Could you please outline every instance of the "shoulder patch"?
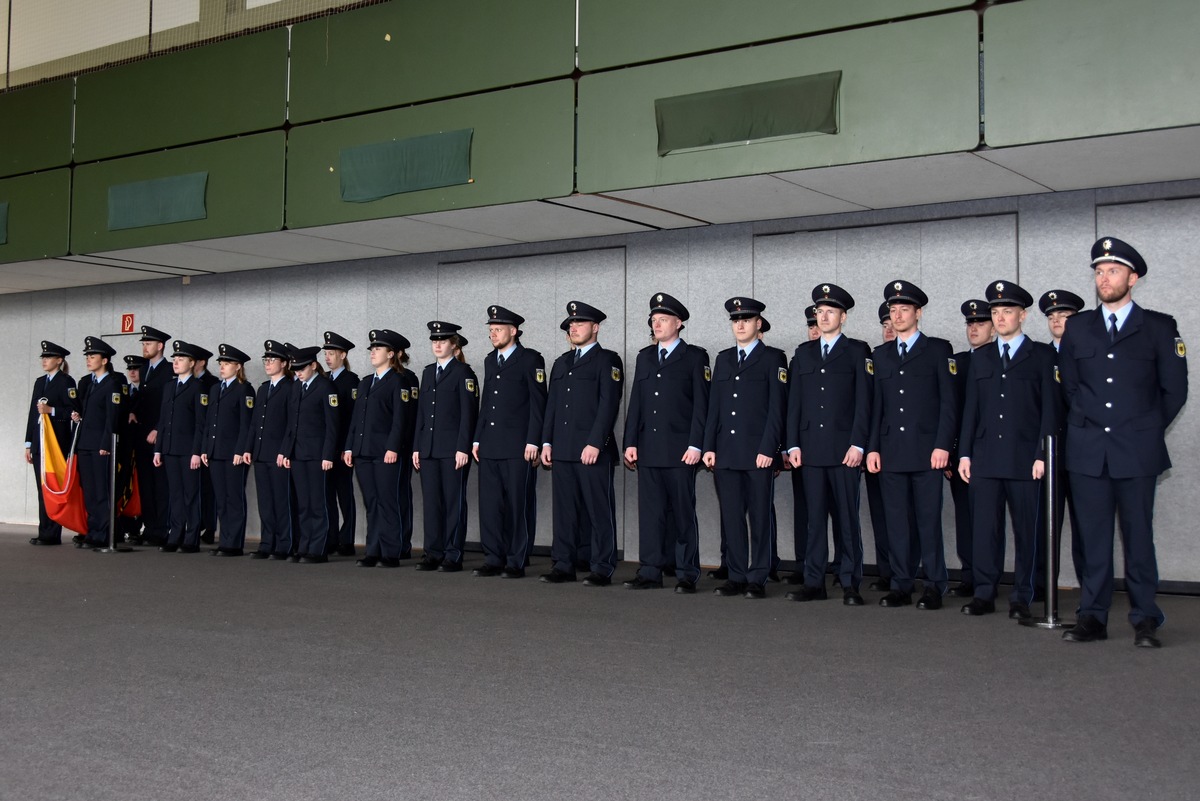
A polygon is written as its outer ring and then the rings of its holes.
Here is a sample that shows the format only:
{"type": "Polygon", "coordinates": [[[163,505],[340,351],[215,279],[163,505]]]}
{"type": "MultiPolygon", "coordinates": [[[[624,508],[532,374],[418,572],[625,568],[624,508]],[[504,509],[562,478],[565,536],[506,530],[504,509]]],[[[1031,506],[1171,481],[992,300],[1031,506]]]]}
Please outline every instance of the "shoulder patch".
{"type": "Polygon", "coordinates": [[[335,392],[334,394],[328,394],[328,402],[330,407],[334,408],[338,408],[338,396],[335,392]]]}
{"type": "Polygon", "coordinates": [[[410,398],[409,390],[405,389],[401,389],[401,398],[402,402],[408,402],[410,398]]]}
{"type": "Polygon", "coordinates": [[[207,406],[209,402],[209,396],[206,394],[201,394],[200,396],[201,406],[207,406]]]}
{"type": "Polygon", "coordinates": [[[865,365],[866,373],[873,376],[875,371],[873,359],[869,358],[865,358],[865,365]]]}
{"type": "Polygon", "coordinates": [[[68,394],[69,398],[73,399],[77,398],[77,389],[72,387],[68,389],[68,394]]]}
{"type": "Polygon", "coordinates": [[[465,381],[467,391],[473,394],[475,393],[475,383],[474,379],[467,378],[465,381]]]}
{"type": "Polygon", "coordinates": [[[1058,364],[1054,365],[1054,378],[1057,383],[1061,383],[1061,376],[1058,364]]]}
{"type": "Polygon", "coordinates": [[[129,387],[128,384],[123,384],[121,387],[121,394],[126,395],[128,395],[129,391],[129,387]]]}
{"type": "Polygon", "coordinates": [[[948,366],[949,374],[953,376],[957,375],[957,364],[955,358],[948,358],[948,366]]]}
{"type": "Polygon", "coordinates": [[[621,382],[621,370],[616,367],[611,367],[611,377],[614,382],[621,382]]]}
{"type": "Polygon", "coordinates": [[[712,374],[710,365],[704,365],[704,380],[707,382],[711,382],[712,374]]]}
{"type": "Polygon", "coordinates": [[[545,383],[545,370],[542,368],[537,368],[535,371],[535,379],[537,383],[545,383]]]}
{"type": "Polygon", "coordinates": [[[112,395],[112,403],[119,405],[121,401],[121,393],[115,391],[112,395]]]}
{"type": "Polygon", "coordinates": [[[786,368],[778,368],[777,374],[777,378],[780,383],[786,384],[788,380],[788,376],[786,368]]]}
{"type": "Polygon", "coordinates": [[[352,400],[357,400],[358,395],[357,388],[357,387],[353,388],[352,389],[352,400]]]}
{"type": "Polygon", "coordinates": [[[417,387],[413,387],[410,391],[410,396],[412,400],[417,400],[419,395],[419,391],[417,387]]]}
{"type": "Polygon", "coordinates": [[[245,404],[248,409],[254,409],[254,396],[247,395],[245,399],[245,404]]]}
{"type": "Polygon", "coordinates": [[[1175,340],[1175,352],[1178,357],[1182,358],[1186,357],[1186,346],[1182,338],[1176,337],[1175,340]]]}

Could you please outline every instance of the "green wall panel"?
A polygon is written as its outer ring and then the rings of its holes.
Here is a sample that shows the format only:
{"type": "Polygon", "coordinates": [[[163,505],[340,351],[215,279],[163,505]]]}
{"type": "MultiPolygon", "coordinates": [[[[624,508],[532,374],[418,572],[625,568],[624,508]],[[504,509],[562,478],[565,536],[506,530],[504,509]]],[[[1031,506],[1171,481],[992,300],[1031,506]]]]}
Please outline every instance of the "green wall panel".
{"type": "Polygon", "coordinates": [[[71,171],[66,168],[43,173],[0,180],[0,203],[8,203],[7,244],[0,245],[0,264],[62,256],[68,253],[71,205],[71,171]]]}
{"type": "Polygon", "coordinates": [[[305,122],[569,75],[574,68],[574,4],[565,0],[524,0],[518,3],[501,3],[490,0],[411,0],[373,6],[302,23],[293,27],[289,117],[292,122],[305,122]]]}
{"type": "Polygon", "coordinates": [[[87,253],[281,230],[283,219],[285,136],[281,131],[268,133],[80,166],[75,171],[71,227],[71,252],[87,253]],[[115,231],[107,231],[109,187],[199,172],[207,172],[206,219],[115,231]]]}
{"type": "Polygon", "coordinates": [[[579,79],[578,190],[586,193],[969,150],[978,145],[978,50],[977,17],[973,11],[952,14],[586,76],[579,79]],[[838,70],[842,71],[839,133],[657,156],[655,99],[838,70]]]}
{"type": "Polygon", "coordinates": [[[1133,4],[1124,0],[1028,0],[987,9],[984,18],[985,137],[988,144],[996,147],[1200,124],[1200,50],[1195,41],[1200,26],[1200,4],[1192,0],[1158,0],[1133,4]]]}
{"type": "Polygon", "coordinates": [[[108,69],[78,77],[75,158],[78,163],[280,127],[285,121],[288,31],[281,28],[108,69]]]}
{"type": "Polygon", "coordinates": [[[770,40],[774,40],[972,5],[968,0],[808,0],[742,0],[733,3],[728,0],[580,0],[579,45],[580,69],[588,71],[770,40]]]}
{"type": "Polygon", "coordinates": [[[74,80],[69,79],[0,95],[0,176],[11,175],[67,165],[71,160],[71,147],[74,80]]]}
{"type": "Polygon", "coordinates": [[[289,229],[564,196],[573,190],[573,81],[564,80],[345,119],[296,127],[288,134],[287,223],[289,229]],[[471,160],[472,183],[404,193],[365,203],[342,202],[340,195],[341,178],[337,171],[341,149],[472,127],[471,160]]]}

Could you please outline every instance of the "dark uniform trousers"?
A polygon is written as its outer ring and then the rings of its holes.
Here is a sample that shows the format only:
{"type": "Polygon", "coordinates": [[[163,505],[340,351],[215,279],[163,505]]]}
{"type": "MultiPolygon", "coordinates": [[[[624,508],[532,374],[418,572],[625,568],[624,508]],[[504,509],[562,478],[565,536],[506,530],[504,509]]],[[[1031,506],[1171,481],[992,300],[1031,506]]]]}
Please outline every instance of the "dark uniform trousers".
{"type": "Polygon", "coordinates": [[[455,564],[462,563],[466,534],[467,500],[466,491],[470,467],[470,460],[460,470],[455,467],[456,452],[470,453],[478,410],[476,377],[471,367],[451,358],[442,368],[442,376],[437,378],[437,363],[427,365],[422,376],[414,449],[421,457],[421,480],[424,521],[424,559],[455,564]]]}
{"type": "MultiPolygon", "coordinates": [[[[973,583],[973,567],[974,529],[970,487],[957,472],[958,458],[957,448],[950,453],[949,474],[950,491],[955,513],[955,541],[956,551],[960,564],[960,581],[968,584],[973,583]]],[[[954,355],[957,367],[957,373],[954,380],[956,398],[961,419],[966,393],[966,383],[974,350],[965,350],[954,355]]]]}
{"type": "MultiPolygon", "coordinates": [[[[202,533],[211,535],[217,531],[218,523],[218,515],[216,510],[214,489],[210,469],[202,464],[197,470],[199,482],[198,502],[199,512],[199,528],[202,533]]],[[[195,379],[200,382],[203,394],[208,394],[214,386],[219,383],[219,379],[207,370],[195,379]]],[[[201,419],[201,425],[205,420],[201,419]]]]}
{"type": "Polygon", "coordinates": [[[479,466],[480,539],[486,565],[520,570],[524,568],[532,547],[532,535],[535,530],[535,518],[531,517],[531,498],[535,498],[536,467],[524,459],[498,459],[480,458],[479,466]]]}
{"type": "Polygon", "coordinates": [[[76,451],[80,485],[83,492],[88,521],[87,544],[92,545],[107,545],[110,537],[111,519],[111,487],[110,464],[114,454],[100,455],[99,450],[112,451],[112,435],[117,429],[117,419],[126,393],[124,376],[109,372],[97,386],[92,375],[84,376],[78,384],[77,407],[82,417],[76,442],[76,451]]]}
{"type": "MultiPolygon", "coordinates": [[[[327,551],[333,552],[339,546],[353,546],[355,542],[357,507],[353,486],[354,474],[353,468],[347,467],[339,456],[334,459],[333,467],[326,476],[326,491],[329,529],[327,551]]],[[[360,378],[353,372],[343,369],[333,381],[338,395],[338,433],[337,440],[339,447],[346,441],[360,378]]]]}
{"type": "Polygon", "coordinates": [[[674,566],[679,579],[695,583],[700,575],[698,521],[696,515],[696,466],[681,465],[680,467],[638,467],[639,506],[639,547],[640,557],[639,576],[654,581],[661,581],[664,566],[674,566]]]}
{"type": "MultiPolygon", "coordinates": [[[[148,443],[143,435],[135,444],[135,456],[145,536],[153,544],[166,543],[170,525],[170,494],[167,482],[165,465],[157,468],[154,464],[154,455],[159,445],[148,443]]],[[[157,429],[164,391],[172,387],[174,380],[171,362],[164,358],[153,370],[148,366],[143,371],[140,392],[142,399],[139,405],[139,422],[146,433],[157,429]]]]}
{"type": "Polygon", "coordinates": [[[1187,394],[1186,352],[1173,317],[1144,309],[1135,305],[1111,342],[1103,306],[1070,317],[1060,346],[1059,365],[1068,406],[1065,467],[1069,473],[1083,540],[1082,551],[1084,562],[1079,615],[1090,615],[1106,625],[1113,592],[1114,516],[1120,516],[1126,584],[1130,602],[1129,623],[1136,625],[1146,619],[1161,625],[1165,618],[1155,599],[1159,575],[1153,539],[1153,508],[1157,476],[1172,465],[1165,445],[1165,431],[1183,407],[1187,394]]]}
{"type": "Polygon", "coordinates": [[[730,581],[741,584],[765,584],[771,571],[773,534],[774,468],[755,468],[747,470],[721,468],[718,454],[718,465],[714,472],[714,481],[719,500],[722,527],[728,536],[726,554],[730,581]]]}
{"type": "Polygon", "coordinates": [[[294,380],[286,376],[279,379],[273,388],[268,380],[260,386],[254,408],[255,412],[249,436],[249,450],[252,454],[260,523],[260,537],[259,552],[287,556],[293,548],[292,488],[289,469],[277,465],[277,458],[282,451],[288,416],[288,405],[294,380]]]}
{"type": "Polygon", "coordinates": [[[291,474],[298,501],[299,530],[295,552],[301,555],[319,556],[326,554],[326,545],[329,534],[328,508],[326,504],[326,471],[322,470],[320,460],[304,460],[292,459],[291,464],[291,474]]]}
{"type": "Polygon", "coordinates": [[[244,549],[247,516],[246,487],[248,476],[248,468],[245,464],[234,465],[231,459],[210,459],[209,466],[213,482],[215,510],[219,521],[219,549],[231,551],[240,551],[244,549]]]}
{"type": "Polygon", "coordinates": [[[614,480],[615,460],[603,449],[597,461],[594,465],[585,465],[578,461],[563,461],[555,453],[553,464],[553,525],[555,534],[551,553],[554,569],[574,575],[576,562],[585,558],[581,552],[577,524],[577,514],[589,520],[590,541],[587,556],[591,571],[603,576],[611,576],[616,567],[616,526],[614,480]]]}
{"type": "Polygon", "coordinates": [[[455,458],[423,458],[420,471],[425,525],[424,558],[459,564],[463,558],[466,532],[464,522],[466,511],[466,491],[470,468],[470,462],[460,469],[455,469],[455,458]]]}
{"type": "Polygon", "coordinates": [[[863,549],[859,516],[860,494],[859,468],[843,466],[801,466],[808,516],[808,539],[804,565],[805,584],[814,587],[823,586],[829,550],[826,530],[831,516],[833,520],[833,535],[840,546],[835,552],[835,568],[843,588],[858,588],[862,577],[863,549]]]}
{"type": "Polygon", "coordinates": [[[192,470],[190,464],[191,456],[180,456],[163,454],[162,458],[167,480],[167,485],[173,497],[170,506],[170,533],[167,541],[169,545],[182,545],[188,547],[199,546],[200,509],[199,504],[200,478],[199,470],[192,470]]]}
{"type": "Polygon", "coordinates": [[[360,381],[351,427],[343,450],[352,452],[355,473],[359,483],[367,518],[366,556],[391,559],[407,558],[411,546],[412,518],[411,498],[412,448],[411,424],[414,418],[412,407],[415,378],[410,371],[390,370],[378,379],[372,373],[360,381]],[[398,460],[390,465],[383,460],[388,450],[398,453],[398,460]]]}
{"type": "Polygon", "coordinates": [[[896,342],[885,343],[874,350],[875,387],[870,451],[881,453],[880,488],[889,515],[887,522],[889,556],[892,572],[891,589],[912,594],[919,563],[911,556],[916,546],[925,571],[926,589],[944,595],[948,584],[942,531],[943,471],[929,468],[933,449],[952,450],[958,430],[958,407],[952,381],[956,369],[951,346],[946,340],[920,335],[902,362],[896,342]]]}

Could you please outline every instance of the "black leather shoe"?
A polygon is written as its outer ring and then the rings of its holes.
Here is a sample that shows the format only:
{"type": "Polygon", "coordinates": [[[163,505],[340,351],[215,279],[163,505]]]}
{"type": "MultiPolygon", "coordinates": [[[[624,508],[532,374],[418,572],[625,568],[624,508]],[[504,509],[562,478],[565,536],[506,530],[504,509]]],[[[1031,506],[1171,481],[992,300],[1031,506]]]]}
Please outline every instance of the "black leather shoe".
{"type": "Polygon", "coordinates": [[[472,575],[476,577],[492,577],[500,575],[504,570],[499,566],[485,564],[482,566],[473,570],[472,575]]]}
{"type": "Polygon", "coordinates": [[[1023,603],[1017,602],[1010,603],[1008,617],[1015,620],[1031,620],[1033,616],[1029,606],[1023,603]]]}
{"type": "Polygon", "coordinates": [[[729,580],[713,590],[713,594],[722,597],[730,597],[741,596],[746,590],[746,585],[729,580]]]}
{"type": "Polygon", "coordinates": [[[661,579],[657,581],[651,580],[637,575],[634,579],[623,582],[623,586],[628,589],[639,590],[654,589],[663,587],[663,583],[661,579]]]}
{"type": "Polygon", "coordinates": [[[42,539],[38,537],[34,537],[29,540],[31,545],[40,546],[57,546],[61,545],[61,542],[55,542],[42,539]]]}
{"type": "Polygon", "coordinates": [[[583,586],[594,587],[605,587],[611,585],[611,578],[592,572],[583,581],[583,586]]]}
{"type": "Polygon", "coordinates": [[[525,573],[524,569],[511,568],[505,567],[499,574],[502,579],[516,579],[525,577],[525,573]]]}
{"type": "Polygon", "coordinates": [[[868,584],[868,589],[872,591],[880,591],[885,593],[890,591],[890,581],[887,579],[879,578],[868,584]]]}
{"type": "Polygon", "coordinates": [[[374,556],[364,556],[363,558],[356,560],[356,565],[360,567],[369,568],[375,567],[379,563],[379,558],[374,556]]]}
{"type": "Polygon", "coordinates": [[[891,591],[881,599],[878,604],[882,607],[893,608],[912,605],[911,593],[905,593],[898,591],[891,591]]]}
{"type": "Polygon", "coordinates": [[[243,551],[240,549],[223,549],[219,548],[210,552],[213,557],[239,557],[243,555],[243,551]]]}
{"type": "Polygon", "coordinates": [[[288,555],[289,562],[290,561],[293,563],[299,563],[303,555],[296,553],[292,553],[288,555]]]}
{"type": "Polygon", "coordinates": [[[450,562],[444,561],[437,567],[437,572],[447,573],[460,572],[462,571],[462,565],[461,561],[455,562],[450,562]]]}
{"type": "Polygon", "coordinates": [[[679,580],[676,584],[674,590],[675,594],[695,594],[697,590],[695,582],[684,580],[679,580]]]}
{"type": "Polygon", "coordinates": [[[1141,648],[1162,648],[1161,640],[1156,636],[1157,624],[1151,620],[1145,619],[1135,625],[1135,631],[1134,646],[1141,648]]]}
{"type": "Polygon", "coordinates": [[[743,597],[749,599],[764,599],[767,597],[764,586],[760,584],[751,583],[746,585],[746,588],[743,597]]]}
{"type": "Polygon", "coordinates": [[[785,599],[798,602],[804,602],[820,600],[826,600],[828,597],[825,587],[814,587],[805,585],[796,590],[785,593],[785,599]]]}
{"type": "Polygon", "coordinates": [[[356,556],[356,550],[354,545],[346,544],[348,545],[339,545],[336,550],[337,555],[342,556],[356,556]]]}
{"type": "Polygon", "coordinates": [[[933,590],[925,590],[916,605],[916,608],[922,610],[936,610],[941,609],[943,605],[942,596],[933,590]]]}
{"type": "Polygon", "coordinates": [[[1075,626],[1063,632],[1063,639],[1072,642],[1091,642],[1108,639],[1106,626],[1098,621],[1093,615],[1083,615],[1078,618],[1075,626]]]}
{"type": "Polygon", "coordinates": [[[179,553],[199,553],[201,549],[200,549],[199,545],[193,545],[189,546],[185,545],[179,547],[179,553]]]}
{"type": "Polygon", "coordinates": [[[979,598],[973,598],[971,601],[961,607],[960,612],[965,615],[970,616],[982,616],[988,614],[994,613],[996,610],[994,601],[986,600],[979,598]]]}
{"type": "Polygon", "coordinates": [[[400,567],[400,560],[397,558],[380,557],[376,566],[382,568],[388,568],[392,569],[400,567]]]}
{"type": "Polygon", "coordinates": [[[439,560],[426,557],[422,559],[415,567],[416,571],[428,572],[437,570],[440,564],[439,560]]]}
{"type": "Polygon", "coordinates": [[[974,588],[973,584],[966,582],[960,582],[959,584],[949,590],[947,594],[956,597],[969,598],[974,596],[974,588]]]}
{"type": "Polygon", "coordinates": [[[279,561],[286,561],[290,559],[290,555],[287,553],[271,553],[271,559],[279,561]]]}
{"type": "Polygon", "coordinates": [[[256,551],[250,555],[252,559],[268,559],[270,556],[270,552],[260,551],[256,551]]]}
{"type": "Polygon", "coordinates": [[[329,561],[327,556],[323,554],[318,555],[306,555],[301,557],[299,561],[303,564],[317,564],[326,563],[329,561]]]}
{"type": "Polygon", "coordinates": [[[577,581],[575,573],[567,573],[555,568],[551,572],[540,576],[539,581],[545,583],[558,584],[577,581]]]}
{"type": "MultiPolygon", "coordinates": [[[[173,553],[179,550],[179,546],[175,545],[164,544],[160,546],[158,550],[165,553],[173,553]]],[[[79,544],[75,547],[81,547],[79,544]]]]}
{"type": "Polygon", "coordinates": [[[71,540],[73,545],[78,548],[82,548],[86,541],[86,537],[82,535],[74,535],[71,540]]]}
{"type": "Polygon", "coordinates": [[[847,606],[863,606],[865,603],[863,598],[857,590],[853,589],[843,589],[843,604],[847,606]]]}
{"type": "Polygon", "coordinates": [[[710,578],[724,581],[729,579],[728,569],[726,566],[722,566],[716,569],[708,571],[707,576],[710,578]]]}

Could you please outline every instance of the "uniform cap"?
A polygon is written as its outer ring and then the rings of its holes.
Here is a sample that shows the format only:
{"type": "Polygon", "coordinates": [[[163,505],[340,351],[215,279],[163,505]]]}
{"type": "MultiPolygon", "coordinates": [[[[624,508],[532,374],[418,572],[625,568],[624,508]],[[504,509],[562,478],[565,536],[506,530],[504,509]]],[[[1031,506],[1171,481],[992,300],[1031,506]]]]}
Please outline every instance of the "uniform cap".
{"type": "Polygon", "coordinates": [[[816,305],[814,304],[806,307],[804,312],[806,323],[809,327],[815,326],[817,325],[816,310],[816,305]]]}
{"type": "Polygon", "coordinates": [[[1034,304],[1033,297],[1024,289],[1012,281],[993,281],[986,290],[986,296],[991,306],[1017,306],[1021,308],[1027,308],[1034,304]]]}
{"type": "Polygon", "coordinates": [[[134,355],[125,355],[123,359],[128,370],[143,370],[149,365],[149,360],[143,357],[134,355]]]}
{"type": "Polygon", "coordinates": [[[566,306],[567,315],[566,322],[580,321],[597,323],[598,324],[606,320],[606,314],[595,307],[583,302],[572,300],[566,306]]]}
{"type": "Polygon", "coordinates": [[[908,304],[921,308],[928,304],[928,297],[921,289],[911,282],[900,280],[895,280],[884,287],[884,301],[890,305],[895,303],[908,304]]]}
{"type": "Polygon", "coordinates": [[[41,358],[53,357],[64,358],[70,354],[70,351],[63,347],[47,340],[41,342],[41,358]]]}
{"type": "Polygon", "coordinates": [[[98,354],[110,358],[116,354],[115,349],[99,337],[91,336],[86,336],[84,342],[84,355],[98,354]]]}
{"type": "Polygon", "coordinates": [[[208,353],[204,349],[180,339],[176,339],[173,343],[173,356],[182,356],[198,360],[201,358],[198,354],[201,352],[208,353]]]}
{"type": "Polygon", "coordinates": [[[832,306],[848,311],[854,307],[855,302],[851,294],[843,288],[833,284],[822,284],[813,288],[811,297],[815,305],[825,305],[832,306]]]}
{"type": "Polygon", "coordinates": [[[659,292],[652,296],[649,303],[651,316],[659,313],[674,316],[685,322],[689,319],[690,313],[684,304],[669,294],[659,292]]]}
{"type": "Polygon", "coordinates": [[[303,367],[316,361],[317,355],[323,348],[320,346],[311,346],[313,347],[292,348],[292,364],[293,368],[303,367]]]}
{"type": "Polygon", "coordinates": [[[990,307],[990,303],[986,300],[975,298],[963,302],[960,309],[966,323],[987,321],[991,322],[990,307]]]}
{"type": "Polygon", "coordinates": [[[881,324],[890,320],[890,310],[889,305],[886,301],[880,305],[878,312],[879,320],[881,324]]]}
{"type": "Polygon", "coordinates": [[[1044,293],[1039,300],[1039,309],[1046,315],[1059,310],[1067,310],[1078,312],[1084,308],[1085,302],[1081,297],[1069,291],[1061,289],[1055,289],[1044,293]]]}
{"type": "Polygon", "coordinates": [[[171,339],[170,335],[160,330],[144,324],[141,328],[141,336],[139,341],[155,341],[164,343],[171,339]]]}
{"type": "Polygon", "coordinates": [[[244,364],[250,360],[249,355],[234,346],[223,343],[218,346],[218,352],[217,361],[229,361],[244,364]]]}
{"type": "Polygon", "coordinates": [[[502,306],[496,305],[490,305],[487,310],[488,318],[487,325],[511,325],[518,328],[525,322],[525,318],[518,314],[502,306]]]}
{"type": "Polygon", "coordinates": [[[264,343],[264,353],[262,358],[278,358],[287,361],[291,359],[291,353],[289,348],[286,343],[273,340],[266,340],[264,343]]]}
{"type": "Polygon", "coordinates": [[[768,319],[760,315],[761,325],[759,330],[761,334],[765,334],[771,331],[771,325],[768,319]]]}
{"type": "Polygon", "coordinates": [[[448,339],[455,335],[461,330],[461,326],[447,322],[434,320],[427,323],[427,326],[430,332],[429,339],[432,341],[448,339]]]}
{"type": "Polygon", "coordinates": [[[758,316],[765,310],[765,304],[752,298],[743,296],[736,296],[727,300],[724,305],[726,310],[730,316],[730,320],[735,320],[752,318],[758,316]]]}
{"type": "Polygon", "coordinates": [[[387,329],[378,329],[370,331],[368,335],[369,341],[369,347],[381,346],[393,351],[407,351],[411,346],[410,342],[404,337],[398,333],[387,329]]]}
{"type": "Polygon", "coordinates": [[[1145,276],[1149,269],[1143,257],[1132,245],[1113,237],[1104,237],[1096,241],[1091,250],[1092,266],[1107,262],[1114,262],[1126,265],[1140,277],[1145,276]]]}
{"type": "Polygon", "coordinates": [[[213,354],[207,349],[193,343],[191,346],[192,351],[196,360],[201,360],[206,361],[210,360],[213,354]]]}
{"type": "Polygon", "coordinates": [[[325,331],[323,336],[324,340],[324,349],[348,351],[354,348],[354,344],[344,337],[332,331],[325,331]]]}

